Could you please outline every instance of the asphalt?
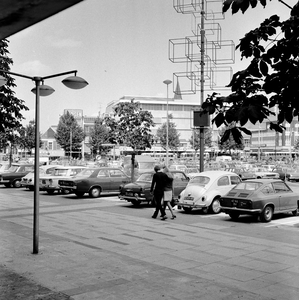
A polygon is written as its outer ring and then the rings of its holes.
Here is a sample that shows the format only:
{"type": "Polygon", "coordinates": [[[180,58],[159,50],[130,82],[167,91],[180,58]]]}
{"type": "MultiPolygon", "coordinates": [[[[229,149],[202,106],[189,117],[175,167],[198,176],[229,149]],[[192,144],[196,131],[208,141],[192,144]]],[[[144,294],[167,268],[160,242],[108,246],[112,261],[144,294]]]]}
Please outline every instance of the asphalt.
{"type": "Polygon", "coordinates": [[[127,215],[109,212],[106,208],[111,204],[111,199],[92,200],[85,203],[65,206],[44,201],[40,206],[39,243],[39,253],[33,255],[32,202],[22,196],[23,191],[15,190],[10,199],[0,190],[0,300],[24,299],[35,300],[60,300],[64,299],[83,300],[141,299],[190,300],[196,299],[213,300],[221,299],[228,300],[240,299],[245,300],[295,300],[299,299],[299,242],[297,236],[297,227],[292,231],[285,231],[285,238],[278,242],[264,236],[254,237],[247,234],[241,235],[227,231],[227,224],[217,225],[200,221],[190,224],[179,223],[177,219],[164,221],[141,217],[137,214],[127,215]]]}

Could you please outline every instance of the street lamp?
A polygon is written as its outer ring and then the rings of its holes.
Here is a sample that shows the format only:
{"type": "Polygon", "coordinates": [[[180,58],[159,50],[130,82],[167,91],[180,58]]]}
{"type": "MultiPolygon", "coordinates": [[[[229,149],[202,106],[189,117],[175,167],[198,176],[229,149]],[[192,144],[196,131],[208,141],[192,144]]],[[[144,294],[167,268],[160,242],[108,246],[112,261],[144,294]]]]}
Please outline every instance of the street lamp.
{"type": "MultiPolygon", "coordinates": [[[[40,106],[40,96],[47,96],[53,93],[54,89],[49,86],[44,85],[44,80],[52,78],[69,74],[75,74],[75,76],[71,76],[63,80],[62,83],[66,86],[73,89],[79,89],[84,87],[89,84],[82,78],[76,76],[77,70],[61,73],[55,74],[43,77],[37,76],[33,77],[0,69],[0,72],[20,77],[26,78],[31,80],[35,82],[35,87],[31,91],[36,95],[35,114],[35,141],[34,182],[34,204],[33,227],[33,254],[37,254],[39,250],[38,251],[39,237],[39,144],[40,140],[39,140],[40,106]]],[[[1,76],[0,77],[0,86],[6,85],[6,78],[1,76]]]]}
{"type": "Polygon", "coordinates": [[[168,167],[169,150],[169,124],[168,107],[169,96],[168,93],[168,87],[170,83],[171,85],[172,81],[167,79],[168,80],[164,80],[163,83],[167,85],[167,103],[166,107],[167,117],[166,134],[166,166],[168,167]]]}

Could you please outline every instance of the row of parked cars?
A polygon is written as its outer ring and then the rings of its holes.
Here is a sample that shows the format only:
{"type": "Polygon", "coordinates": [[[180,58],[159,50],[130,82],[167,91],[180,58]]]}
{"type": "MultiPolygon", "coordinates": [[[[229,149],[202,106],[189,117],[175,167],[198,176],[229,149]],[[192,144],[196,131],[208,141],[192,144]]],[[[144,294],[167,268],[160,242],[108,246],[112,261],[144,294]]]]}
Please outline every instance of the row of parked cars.
{"type": "MultiPolygon", "coordinates": [[[[189,212],[194,209],[200,209],[205,213],[215,213],[226,212],[234,221],[241,215],[255,215],[265,222],[270,222],[274,214],[291,212],[294,216],[298,214],[299,200],[299,185],[287,183],[279,178],[247,179],[241,178],[236,172],[221,170],[207,171],[195,174],[190,178],[183,171],[171,169],[174,179],[174,200],[179,209],[189,212]]],[[[103,193],[117,193],[120,200],[124,200],[137,206],[143,203],[151,204],[153,200],[150,192],[150,188],[154,171],[149,171],[142,174],[134,181],[119,168],[115,167],[98,167],[48,165],[40,167],[39,189],[53,195],[55,191],[65,194],[73,193],[78,197],[82,197],[86,194],[93,198],[97,198],[103,193]]],[[[34,191],[34,164],[13,164],[10,168],[0,174],[0,183],[7,187],[24,187],[34,191]]]]}

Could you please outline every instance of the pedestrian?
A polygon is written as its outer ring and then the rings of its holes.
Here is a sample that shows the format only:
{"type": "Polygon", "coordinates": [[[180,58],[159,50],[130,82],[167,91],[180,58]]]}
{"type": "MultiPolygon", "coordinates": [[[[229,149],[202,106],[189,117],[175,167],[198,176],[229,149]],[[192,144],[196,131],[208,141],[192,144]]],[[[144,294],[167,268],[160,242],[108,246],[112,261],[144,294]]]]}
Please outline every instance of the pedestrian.
{"type": "Polygon", "coordinates": [[[156,208],[155,209],[154,213],[151,218],[156,218],[160,210],[161,214],[162,220],[166,220],[167,218],[164,208],[163,199],[164,193],[164,189],[166,184],[167,176],[164,172],[161,172],[161,167],[158,165],[154,167],[154,169],[155,173],[154,173],[151,185],[150,193],[153,194],[156,208]]]}
{"type": "Polygon", "coordinates": [[[164,204],[164,209],[168,208],[172,215],[171,219],[175,219],[176,217],[174,214],[172,207],[171,202],[173,198],[174,192],[173,179],[174,181],[173,175],[165,165],[163,172],[167,175],[166,184],[164,188],[164,200],[163,198],[164,204]]]}

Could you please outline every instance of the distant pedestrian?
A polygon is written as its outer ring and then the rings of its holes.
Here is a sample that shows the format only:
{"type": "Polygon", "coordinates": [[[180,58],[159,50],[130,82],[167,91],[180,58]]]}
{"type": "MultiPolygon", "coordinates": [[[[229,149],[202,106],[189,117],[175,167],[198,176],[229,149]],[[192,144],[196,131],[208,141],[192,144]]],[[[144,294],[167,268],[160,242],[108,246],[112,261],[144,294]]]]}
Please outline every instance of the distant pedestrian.
{"type": "Polygon", "coordinates": [[[156,208],[154,213],[151,218],[155,218],[158,216],[159,210],[161,213],[162,220],[168,219],[167,218],[164,208],[163,200],[164,194],[164,190],[168,176],[163,172],[161,172],[161,167],[158,165],[154,167],[154,169],[155,173],[152,180],[150,192],[153,194],[156,208]]]}
{"type": "Polygon", "coordinates": [[[174,180],[173,175],[165,165],[163,172],[167,175],[166,184],[164,188],[164,200],[163,198],[164,204],[164,209],[168,208],[172,215],[171,219],[175,219],[176,217],[174,214],[171,203],[172,200],[174,195],[174,191],[173,180],[174,180]]]}

